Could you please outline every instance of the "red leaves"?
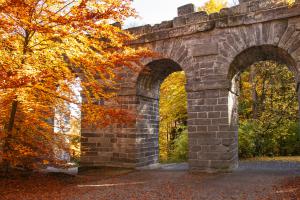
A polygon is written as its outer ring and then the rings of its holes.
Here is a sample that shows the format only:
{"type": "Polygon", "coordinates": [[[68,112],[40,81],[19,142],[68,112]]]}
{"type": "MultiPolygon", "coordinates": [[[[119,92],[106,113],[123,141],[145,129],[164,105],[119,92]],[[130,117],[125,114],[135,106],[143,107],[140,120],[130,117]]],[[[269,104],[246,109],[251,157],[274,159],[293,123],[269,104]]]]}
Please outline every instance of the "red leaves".
{"type": "Polygon", "coordinates": [[[0,89],[7,89],[18,88],[26,86],[28,83],[33,82],[31,81],[35,78],[25,75],[21,76],[17,74],[19,73],[14,72],[10,72],[0,71],[0,75],[1,79],[0,82],[0,89]]]}
{"type": "Polygon", "coordinates": [[[99,105],[95,105],[91,106],[87,104],[86,104],[82,106],[82,113],[83,111],[85,117],[82,118],[82,122],[83,124],[87,124],[91,127],[96,128],[103,128],[113,124],[116,124],[121,125],[134,123],[135,118],[135,114],[133,111],[117,108],[111,108],[107,106],[99,105]]]}
{"type": "Polygon", "coordinates": [[[94,105],[95,102],[103,100],[110,103],[115,96],[117,88],[119,70],[132,69],[142,57],[150,55],[149,51],[145,49],[135,49],[126,45],[134,37],[121,29],[110,24],[112,22],[121,22],[126,18],[135,14],[130,7],[130,1],[118,0],[89,1],[85,0],[79,1],[69,0],[65,1],[57,0],[8,0],[0,2],[0,36],[1,40],[0,47],[0,91],[0,126],[5,128],[11,115],[11,107],[12,101],[18,101],[18,107],[12,135],[4,129],[3,134],[4,140],[8,140],[6,135],[11,135],[13,143],[9,143],[11,149],[5,152],[12,165],[22,165],[33,166],[46,160],[52,163],[58,162],[59,151],[68,151],[67,136],[54,133],[54,118],[60,126],[56,127],[61,133],[64,126],[64,118],[55,117],[54,110],[70,118],[70,103],[80,106],[78,95],[79,91],[75,92],[74,87],[81,87],[73,85],[77,77],[81,78],[80,82],[84,96],[83,111],[88,117],[84,118],[84,122],[92,126],[104,127],[117,123],[125,124],[134,121],[134,111],[121,109],[119,104],[111,108],[102,105],[94,105]]]}

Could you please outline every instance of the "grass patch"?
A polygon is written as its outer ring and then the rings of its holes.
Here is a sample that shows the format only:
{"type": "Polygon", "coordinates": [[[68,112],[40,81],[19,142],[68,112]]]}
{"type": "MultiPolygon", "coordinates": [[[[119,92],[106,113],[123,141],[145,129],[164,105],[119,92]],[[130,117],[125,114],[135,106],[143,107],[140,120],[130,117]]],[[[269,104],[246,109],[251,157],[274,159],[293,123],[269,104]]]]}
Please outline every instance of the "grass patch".
{"type": "Polygon", "coordinates": [[[293,162],[300,162],[300,156],[280,156],[278,157],[258,157],[243,159],[241,160],[248,161],[278,161],[293,162]]]}

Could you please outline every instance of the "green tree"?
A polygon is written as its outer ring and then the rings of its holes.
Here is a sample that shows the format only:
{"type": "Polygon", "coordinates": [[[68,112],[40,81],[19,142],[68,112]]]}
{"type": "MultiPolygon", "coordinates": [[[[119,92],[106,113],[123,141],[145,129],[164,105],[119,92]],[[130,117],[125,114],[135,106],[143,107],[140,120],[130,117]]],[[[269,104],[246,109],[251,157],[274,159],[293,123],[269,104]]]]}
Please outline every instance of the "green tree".
{"type": "Polygon", "coordinates": [[[268,61],[264,62],[260,62],[253,65],[241,75],[240,89],[239,106],[240,127],[239,134],[240,156],[244,157],[275,155],[294,155],[298,153],[296,142],[294,142],[299,140],[298,135],[298,107],[294,76],[292,72],[285,66],[272,61],[268,61]]]}

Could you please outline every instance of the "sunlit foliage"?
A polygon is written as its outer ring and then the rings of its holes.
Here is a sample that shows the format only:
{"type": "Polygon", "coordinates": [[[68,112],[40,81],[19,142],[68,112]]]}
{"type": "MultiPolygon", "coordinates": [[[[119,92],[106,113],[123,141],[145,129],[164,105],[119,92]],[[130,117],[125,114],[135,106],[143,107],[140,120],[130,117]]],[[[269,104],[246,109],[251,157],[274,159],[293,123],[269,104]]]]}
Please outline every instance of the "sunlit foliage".
{"type": "Polygon", "coordinates": [[[199,11],[205,11],[209,14],[218,12],[223,8],[227,7],[228,5],[228,0],[210,0],[206,2],[203,6],[199,8],[199,11]]]}
{"type": "Polygon", "coordinates": [[[245,157],[279,155],[285,156],[290,155],[296,155],[300,153],[299,136],[298,103],[294,75],[285,65],[281,65],[275,62],[269,61],[256,63],[242,74],[240,86],[239,109],[240,126],[239,135],[239,152],[241,157],[245,157]]]}
{"type": "Polygon", "coordinates": [[[130,67],[148,52],[143,49],[134,49],[124,44],[135,38],[127,32],[122,30],[118,27],[110,24],[114,22],[122,22],[125,18],[135,15],[134,11],[130,7],[131,0],[63,0],[2,0],[0,4],[0,77],[0,136],[3,142],[2,156],[6,164],[31,168],[44,163],[58,163],[57,152],[63,151],[68,152],[69,146],[65,144],[66,137],[59,133],[53,133],[53,126],[54,108],[69,116],[70,110],[65,106],[65,102],[81,105],[70,86],[76,82],[76,78],[80,77],[80,83],[85,103],[81,108],[86,116],[84,120],[94,127],[108,125],[115,122],[124,122],[131,117],[124,117],[127,112],[117,109],[109,109],[97,102],[114,97],[112,89],[116,89],[117,71],[121,70],[123,66],[130,67]]]}
{"type": "Polygon", "coordinates": [[[186,128],[187,110],[187,95],[185,89],[186,80],[184,72],[176,72],[169,75],[162,84],[160,90],[160,125],[159,136],[160,152],[160,156],[161,160],[168,160],[174,148],[173,145],[174,141],[182,132],[186,128]]]}

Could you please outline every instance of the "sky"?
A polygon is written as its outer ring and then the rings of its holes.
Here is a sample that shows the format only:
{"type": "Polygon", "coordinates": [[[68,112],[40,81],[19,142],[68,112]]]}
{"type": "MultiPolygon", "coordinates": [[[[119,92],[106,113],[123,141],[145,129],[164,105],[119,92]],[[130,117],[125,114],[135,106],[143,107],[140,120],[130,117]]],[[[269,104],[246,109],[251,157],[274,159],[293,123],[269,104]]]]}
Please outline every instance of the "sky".
{"type": "MultiPolygon", "coordinates": [[[[154,24],[159,23],[163,21],[170,20],[177,16],[177,8],[183,5],[191,3],[195,4],[196,8],[204,4],[207,0],[134,0],[132,5],[137,11],[140,17],[141,18],[135,19],[130,19],[126,21],[125,25],[126,27],[130,27],[142,25],[147,24],[154,24]]],[[[233,5],[233,2],[238,0],[229,0],[229,4],[233,5]]]]}

